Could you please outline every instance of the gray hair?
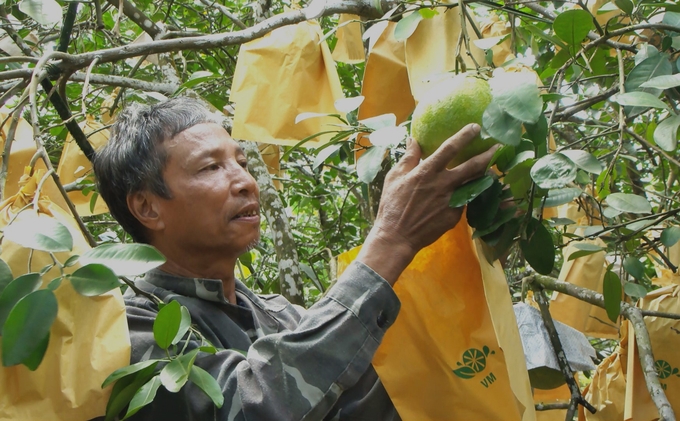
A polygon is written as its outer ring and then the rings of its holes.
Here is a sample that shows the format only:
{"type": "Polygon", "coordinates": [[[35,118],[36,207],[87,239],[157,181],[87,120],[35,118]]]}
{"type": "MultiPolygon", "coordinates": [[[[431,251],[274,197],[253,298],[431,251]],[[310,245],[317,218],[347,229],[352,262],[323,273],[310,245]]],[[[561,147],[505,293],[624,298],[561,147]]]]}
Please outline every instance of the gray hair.
{"type": "Polygon", "coordinates": [[[112,215],[129,234],[138,242],[148,243],[146,229],[129,210],[127,203],[127,195],[146,190],[169,200],[172,196],[163,178],[163,173],[167,160],[166,151],[161,145],[185,130],[202,123],[222,123],[219,117],[210,113],[202,103],[195,99],[180,97],[152,105],[132,104],[121,112],[111,130],[111,136],[107,144],[97,152],[93,161],[93,168],[96,176],[99,193],[107,204],[112,215]]]}

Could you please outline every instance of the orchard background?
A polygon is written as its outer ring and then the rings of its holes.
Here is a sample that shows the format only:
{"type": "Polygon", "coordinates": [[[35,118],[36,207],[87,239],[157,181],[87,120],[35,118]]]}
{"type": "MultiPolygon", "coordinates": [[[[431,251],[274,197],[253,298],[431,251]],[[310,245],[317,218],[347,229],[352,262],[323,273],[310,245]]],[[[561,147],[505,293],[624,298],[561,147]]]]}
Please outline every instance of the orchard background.
{"type": "MultiPolygon", "coordinates": [[[[604,1],[467,1],[459,3],[370,0],[296,2],[256,0],[249,2],[219,0],[107,1],[6,0],[0,7],[1,24],[0,91],[3,144],[0,190],[3,200],[18,192],[18,180],[25,165],[44,169],[34,187],[73,214],[90,247],[103,243],[127,244],[131,241],[99,202],[86,160],[108,137],[107,127],[121,108],[133,102],[151,103],[169,97],[189,95],[224,113],[238,131],[239,102],[232,87],[247,76],[251,84],[271,70],[252,68],[235,76],[242,46],[284,26],[309,21],[320,24],[317,45],[327,43],[337,62],[323,64],[337,73],[342,95],[335,110],[314,108],[318,86],[274,80],[271,88],[308,98],[308,105],[299,110],[273,96],[255,98],[259,108],[291,116],[290,127],[320,119],[335,124],[320,137],[294,134],[274,145],[245,142],[251,169],[262,190],[263,242],[240,259],[239,275],[255,292],[284,294],[292,303],[310,306],[336,281],[337,256],[364,241],[377,212],[384,175],[404,151],[404,139],[420,81],[410,80],[410,100],[395,105],[394,98],[406,98],[388,83],[400,70],[387,68],[382,91],[364,79],[373,48],[387,30],[397,45],[412,42],[424,50],[444,48],[447,54],[434,57],[448,72],[477,71],[486,77],[499,72],[523,74],[519,90],[507,85],[493,92],[498,104],[485,118],[484,129],[506,144],[496,156],[497,173],[516,212],[490,216],[484,227],[488,258],[502,258],[512,298],[518,302],[533,288],[534,297],[553,290],[605,308],[604,323],[616,330],[621,317],[633,323],[646,385],[663,420],[675,419],[662,382],[678,373],[655,359],[643,315],[678,321],[680,304],[665,309],[635,307],[639,300],[660,287],[673,288],[680,259],[673,256],[673,246],[680,240],[679,213],[678,105],[680,98],[680,7],[675,2],[626,0],[604,1]],[[590,291],[557,281],[565,264],[598,255],[607,263],[590,291]],[[456,14],[457,25],[419,36],[419,25],[456,14]],[[338,49],[348,49],[349,28],[364,34],[353,58],[338,49]],[[383,112],[367,115],[368,101],[383,112]],[[19,144],[30,153],[15,153],[19,144]]],[[[28,290],[0,295],[0,320],[26,333],[11,344],[32,351],[4,364],[39,364],[57,305],[48,292],[31,296],[50,313],[20,320],[7,315],[25,296],[58,288],[58,283],[41,289],[38,277],[28,290]]],[[[4,235],[24,247],[55,253],[72,251],[59,226],[10,219],[4,235]]],[[[118,286],[119,272],[96,268],[77,275],[73,285],[80,293],[95,295],[118,286]]],[[[601,360],[613,353],[620,342],[611,336],[591,339],[601,360]]],[[[106,257],[131,262],[158,261],[152,250],[137,247],[124,256],[106,257]]],[[[1,266],[2,290],[31,269],[1,266]]],[[[580,394],[573,390],[567,418],[573,417],[580,394]]],[[[49,267],[69,268],[68,256],[49,267]]],[[[679,333],[668,330],[668,342],[679,333]]],[[[402,64],[415,73],[414,64],[402,64]]],[[[473,195],[484,189],[474,185],[473,195]]]]}

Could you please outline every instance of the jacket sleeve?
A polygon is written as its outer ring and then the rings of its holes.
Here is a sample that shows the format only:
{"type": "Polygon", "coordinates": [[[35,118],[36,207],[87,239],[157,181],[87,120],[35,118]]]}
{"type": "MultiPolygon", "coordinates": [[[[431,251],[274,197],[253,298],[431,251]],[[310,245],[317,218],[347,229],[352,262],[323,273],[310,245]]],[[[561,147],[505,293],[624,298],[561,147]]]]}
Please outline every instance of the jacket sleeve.
{"type": "MultiPolygon", "coordinates": [[[[154,401],[138,413],[133,419],[240,420],[320,420],[329,412],[344,390],[351,388],[367,370],[385,332],[396,318],[400,305],[395,293],[388,283],[368,267],[358,262],[353,262],[325,297],[304,312],[295,330],[268,335],[253,342],[245,355],[234,350],[224,350],[212,355],[200,353],[195,363],[216,378],[224,397],[224,404],[219,410],[197,386],[189,382],[176,395],[160,387],[154,401]]],[[[132,347],[153,348],[153,313],[147,309],[134,308],[127,311],[131,329],[132,347]]]]}

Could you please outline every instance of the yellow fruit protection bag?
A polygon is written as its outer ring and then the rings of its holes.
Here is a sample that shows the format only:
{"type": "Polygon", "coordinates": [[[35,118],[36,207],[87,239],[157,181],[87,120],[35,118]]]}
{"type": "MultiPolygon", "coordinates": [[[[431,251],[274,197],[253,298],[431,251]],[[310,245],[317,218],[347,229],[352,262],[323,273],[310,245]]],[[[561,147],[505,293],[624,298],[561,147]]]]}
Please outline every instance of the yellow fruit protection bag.
{"type": "MultiPolygon", "coordinates": [[[[492,421],[535,421],[535,412],[523,350],[504,273],[499,262],[491,266],[482,255],[480,242],[471,240],[471,230],[464,221],[432,245],[420,251],[395,284],[395,291],[401,301],[401,310],[395,323],[387,332],[373,360],[374,367],[403,420],[408,421],[479,420],[492,421]]],[[[359,251],[355,249],[338,257],[339,272],[351,262],[359,251]]]]}

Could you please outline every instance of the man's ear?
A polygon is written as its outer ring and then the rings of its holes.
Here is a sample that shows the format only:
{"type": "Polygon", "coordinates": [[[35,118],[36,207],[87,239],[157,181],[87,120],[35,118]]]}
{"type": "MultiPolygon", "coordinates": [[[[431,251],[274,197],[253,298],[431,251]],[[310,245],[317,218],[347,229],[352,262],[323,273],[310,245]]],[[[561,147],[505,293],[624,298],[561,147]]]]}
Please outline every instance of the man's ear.
{"type": "Polygon", "coordinates": [[[159,200],[158,196],[148,191],[141,191],[127,195],[127,204],[130,211],[135,218],[139,220],[141,224],[151,231],[158,231],[164,229],[165,225],[161,215],[159,200]]]}

